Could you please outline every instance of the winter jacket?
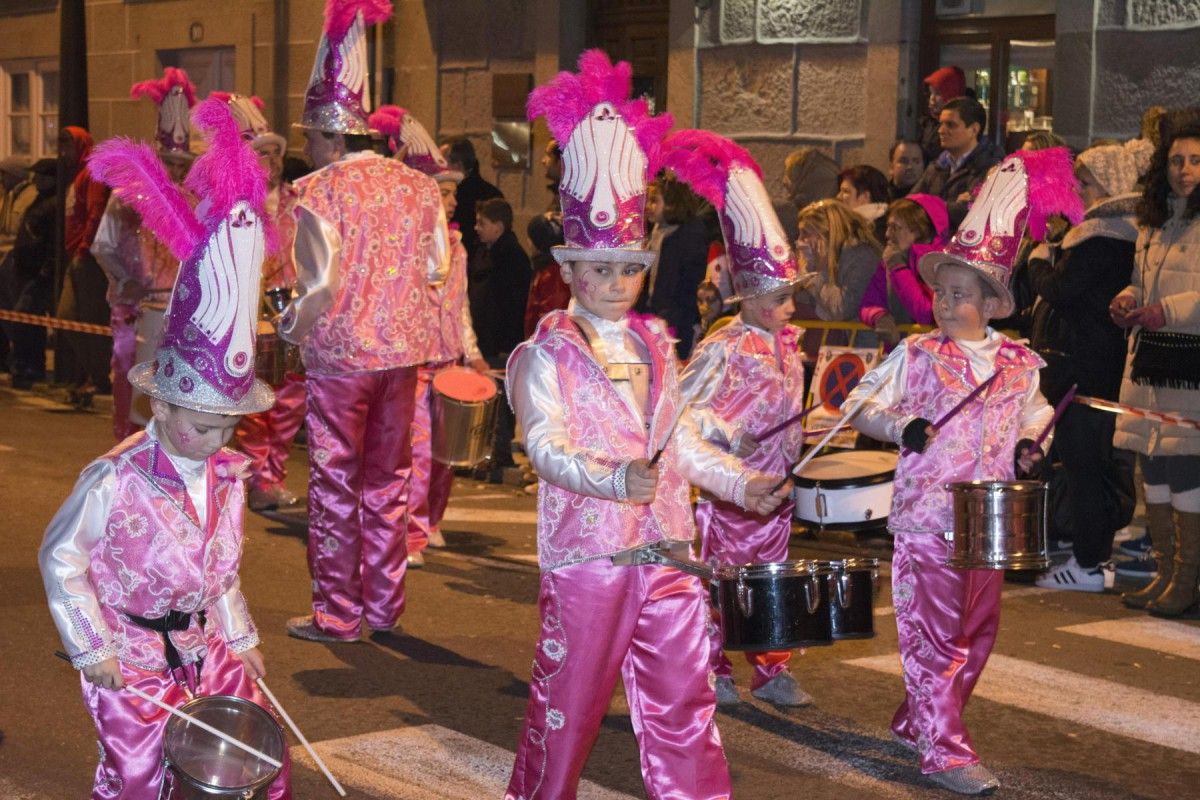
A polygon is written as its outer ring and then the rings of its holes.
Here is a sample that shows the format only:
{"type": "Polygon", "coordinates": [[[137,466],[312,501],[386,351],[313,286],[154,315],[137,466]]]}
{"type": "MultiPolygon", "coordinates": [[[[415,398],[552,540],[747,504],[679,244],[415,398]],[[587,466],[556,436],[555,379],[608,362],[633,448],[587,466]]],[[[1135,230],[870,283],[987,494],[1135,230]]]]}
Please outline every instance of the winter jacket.
{"type": "Polygon", "coordinates": [[[922,193],[936,195],[946,200],[951,232],[955,232],[966,215],[970,203],[957,199],[964,193],[970,194],[986,177],[990,169],[1004,158],[1003,152],[988,139],[982,139],[960,167],[952,170],[940,156],[930,162],[922,176],[912,188],[911,193],[922,193]]]}

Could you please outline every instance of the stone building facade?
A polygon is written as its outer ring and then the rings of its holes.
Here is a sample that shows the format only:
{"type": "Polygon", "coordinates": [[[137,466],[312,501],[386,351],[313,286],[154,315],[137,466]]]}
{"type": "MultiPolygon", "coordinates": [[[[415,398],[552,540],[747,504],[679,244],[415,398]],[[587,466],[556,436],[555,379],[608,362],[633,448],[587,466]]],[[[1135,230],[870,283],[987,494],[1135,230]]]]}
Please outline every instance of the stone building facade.
{"type": "MultiPolygon", "coordinates": [[[[1008,16],[1054,15],[1054,128],[1077,147],[1098,136],[1135,136],[1140,112],[1146,105],[1195,103],[1200,67],[1200,0],[642,0],[395,0],[395,15],[376,36],[377,89],[383,98],[410,108],[440,137],[469,136],[480,152],[483,174],[498,184],[522,216],[538,212],[548,199],[538,159],[548,137],[543,127],[532,128],[530,168],[495,168],[488,155],[494,122],[519,116],[513,88],[541,82],[571,64],[588,43],[610,40],[604,26],[626,15],[651,32],[620,57],[659,59],[665,105],[679,125],[711,128],[741,141],[759,158],[777,197],[783,156],[797,145],[816,145],[843,164],[865,161],[883,167],[889,145],[899,135],[913,133],[924,108],[919,82],[921,65],[930,60],[931,26],[951,14],[984,21],[1008,16]]],[[[288,124],[298,118],[320,31],[323,0],[86,0],[89,125],[98,140],[114,135],[149,136],[155,115],[149,103],[129,100],[130,84],[159,74],[167,60],[206,65],[196,81],[203,86],[256,94],[266,102],[269,117],[297,148],[301,140],[288,124]]],[[[13,154],[14,129],[29,126],[35,141],[53,142],[52,129],[38,140],[39,126],[54,126],[58,21],[56,0],[5,0],[0,5],[0,157],[13,154]],[[38,106],[22,112],[14,106],[25,91],[38,106]],[[12,82],[21,70],[31,70],[29,88],[12,82]]]]}

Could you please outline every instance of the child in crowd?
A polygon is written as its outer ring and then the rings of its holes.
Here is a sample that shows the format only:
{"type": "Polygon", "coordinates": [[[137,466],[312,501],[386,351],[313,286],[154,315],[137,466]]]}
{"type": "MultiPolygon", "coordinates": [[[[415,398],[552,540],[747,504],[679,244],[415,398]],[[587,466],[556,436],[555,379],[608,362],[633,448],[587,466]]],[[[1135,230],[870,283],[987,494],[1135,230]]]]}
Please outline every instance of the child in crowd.
{"type": "MultiPolygon", "coordinates": [[[[156,357],[131,369],[130,382],[150,397],[153,416],[150,425],[89,465],[47,529],[39,558],[51,612],[73,665],[81,671],[84,700],[98,731],[100,752],[92,798],[132,800],[159,797],[167,780],[162,755],[163,732],[170,714],[122,689],[132,686],[173,706],[183,705],[193,695],[231,694],[265,705],[253,681],[265,674],[258,635],[240,589],[245,457],[224,448],[242,415],[270,409],[274,394],[253,372],[255,325],[264,241],[265,174],[222,101],[211,99],[197,107],[194,123],[210,132],[209,150],[193,167],[186,184],[202,201],[203,217],[198,220],[148,147],[115,140],[98,147],[90,162],[94,176],[110,184],[182,261],[156,357]],[[220,295],[221,286],[245,289],[220,295]]],[[[291,796],[287,763],[268,791],[272,800],[291,796]]]]}
{"type": "Polygon", "coordinates": [[[1027,222],[1035,239],[1044,235],[1046,217],[1057,212],[1078,219],[1082,210],[1075,192],[1069,154],[1055,150],[1011,155],[989,178],[959,231],[944,251],[926,253],[918,267],[933,289],[936,330],[906,338],[877,369],[866,375],[845,401],[848,407],[877,389],[853,423],[860,432],[901,446],[889,523],[894,540],[892,583],[906,696],[892,720],[893,736],[920,755],[921,770],[936,784],[964,795],[992,792],[1000,783],[980,762],[962,719],[963,710],[988,658],[998,631],[1002,570],[963,570],[946,565],[953,549],[944,535],[954,527],[952,495],[945,485],[957,481],[982,480],[1005,481],[1030,472],[1043,453],[1032,444],[1054,413],[1039,392],[1040,358],[1029,349],[988,327],[988,321],[1012,313],[1014,302],[1008,283],[1027,222]],[[1000,374],[990,387],[936,431],[931,425],[995,372],[1000,374]]]}
{"type": "MultiPolygon", "coordinates": [[[[732,285],[741,306],[740,314],[701,343],[682,376],[682,392],[686,396],[709,384],[716,387],[706,405],[728,428],[732,448],[751,468],[782,476],[797,458],[804,441],[802,425],[797,424],[763,437],[765,431],[802,410],[805,373],[799,343],[803,332],[788,324],[795,309],[793,295],[800,276],[785,234],[767,199],[759,168],[747,151],[727,139],[707,131],[687,130],[674,133],[665,144],[665,164],[717,209],[726,241],[732,285]]],[[[708,495],[702,495],[695,514],[702,540],[701,560],[723,566],[786,561],[791,527],[791,500],[769,515],[758,515],[708,495]]],[[[812,702],[788,669],[791,651],[746,653],[745,657],[754,668],[752,695],[780,706],[801,706],[812,702]]],[[[736,705],[740,700],[731,664],[722,649],[718,626],[710,627],[710,649],[718,705],[736,705]]]]}
{"type": "Polygon", "coordinates": [[[648,795],[654,797],[727,798],[732,788],[714,717],[715,707],[705,631],[709,611],[701,581],[673,567],[641,561],[646,550],[663,546],[686,558],[693,538],[688,480],[757,514],[773,514],[788,488],[769,494],[778,477],[744,469],[735,459],[705,442],[687,412],[671,430],[684,401],[677,386],[672,342],[662,321],[630,314],[652,255],[643,248],[645,180],[657,168],[651,158],[671,118],[648,116],[644,101],[630,101],[631,67],[625,62],[613,67],[601,50],[582,54],[579,75],[563,73],[530,95],[529,116],[545,115],[553,136],[566,143],[561,193],[567,245],[553,250],[574,298],[567,311],[551,311],[507,362],[511,401],[521,423],[528,454],[539,475],[540,630],[526,717],[506,798],[532,800],[572,798],[619,676],[626,687],[648,795]],[[658,465],[650,464],[653,452],[666,443],[658,465]]]}

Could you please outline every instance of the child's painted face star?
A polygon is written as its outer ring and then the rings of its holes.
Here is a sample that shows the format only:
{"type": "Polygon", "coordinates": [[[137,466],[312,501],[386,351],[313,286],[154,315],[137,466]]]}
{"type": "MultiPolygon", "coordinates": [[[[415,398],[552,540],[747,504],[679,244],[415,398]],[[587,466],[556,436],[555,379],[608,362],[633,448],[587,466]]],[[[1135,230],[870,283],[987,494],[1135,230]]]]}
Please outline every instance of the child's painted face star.
{"type": "Polygon", "coordinates": [[[760,296],[743,300],[741,304],[741,313],[745,322],[772,333],[780,331],[787,324],[795,310],[793,295],[793,288],[789,286],[760,296]]]}
{"type": "Polygon", "coordinates": [[[578,304],[591,313],[603,319],[614,321],[620,320],[635,303],[641,289],[645,268],[640,264],[624,262],[575,261],[563,265],[561,272],[564,282],[570,286],[573,297],[578,304]]]}
{"type": "Polygon", "coordinates": [[[204,460],[214,454],[230,440],[242,416],[207,413],[179,407],[154,398],[151,403],[163,447],[170,454],[193,460],[204,460]]]}
{"type": "Polygon", "coordinates": [[[992,295],[985,296],[982,278],[969,268],[952,264],[940,264],[937,269],[932,286],[934,291],[933,309],[935,320],[942,331],[953,338],[980,340],[986,336],[986,326],[999,310],[1000,300],[992,295]]]}

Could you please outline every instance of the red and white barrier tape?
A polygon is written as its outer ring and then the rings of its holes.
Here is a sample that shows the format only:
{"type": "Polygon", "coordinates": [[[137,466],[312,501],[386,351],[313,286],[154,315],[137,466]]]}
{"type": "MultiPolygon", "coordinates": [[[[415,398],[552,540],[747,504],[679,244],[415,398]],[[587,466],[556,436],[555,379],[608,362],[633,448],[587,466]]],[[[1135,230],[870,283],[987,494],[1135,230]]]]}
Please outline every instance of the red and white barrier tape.
{"type": "Polygon", "coordinates": [[[61,319],[12,311],[0,310],[0,320],[84,333],[107,336],[112,337],[112,330],[110,326],[61,319]]]}
{"type": "Polygon", "coordinates": [[[1150,410],[1087,396],[1078,395],[1074,397],[1074,402],[1096,409],[1118,414],[1125,414],[1159,422],[1164,424],[1191,428],[1200,430],[1200,420],[1191,419],[1183,417],[1150,410]]]}

